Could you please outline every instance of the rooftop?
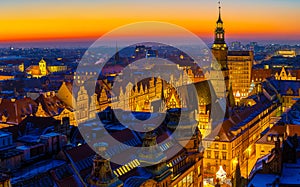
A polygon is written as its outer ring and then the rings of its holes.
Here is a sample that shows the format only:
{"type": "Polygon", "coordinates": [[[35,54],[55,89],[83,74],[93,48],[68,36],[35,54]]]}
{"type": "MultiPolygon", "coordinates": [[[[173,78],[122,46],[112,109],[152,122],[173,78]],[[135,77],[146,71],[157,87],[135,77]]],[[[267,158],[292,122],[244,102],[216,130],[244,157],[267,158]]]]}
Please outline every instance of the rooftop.
{"type": "Polygon", "coordinates": [[[255,187],[267,187],[268,184],[272,184],[276,179],[277,177],[278,179],[278,176],[274,174],[256,174],[249,184],[248,183],[248,187],[252,187],[252,184],[255,187]]]}
{"type": "Polygon", "coordinates": [[[283,185],[291,185],[300,184],[300,158],[298,158],[296,163],[290,164],[292,163],[284,163],[283,166],[281,175],[280,180],[280,184],[283,185]]]}
{"type": "Polygon", "coordinates": [[[2,137],[6,137],[12,135],[12,134],[8,132],[0,131],[0,139],[2,137]]]}
{"type": "Polygon", "coordinates": [[[251,51],[228,51],[228,56],[250,56],[252,52],[253,55],[253,52],[251,51]]]}

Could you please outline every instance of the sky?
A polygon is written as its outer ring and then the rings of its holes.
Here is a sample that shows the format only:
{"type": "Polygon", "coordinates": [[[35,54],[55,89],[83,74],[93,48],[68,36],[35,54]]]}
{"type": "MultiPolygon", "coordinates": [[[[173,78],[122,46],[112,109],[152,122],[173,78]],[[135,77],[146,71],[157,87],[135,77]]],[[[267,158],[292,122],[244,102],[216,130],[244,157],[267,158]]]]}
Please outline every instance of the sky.
{"type": "MultiPolygon", "coordinates": [[[[10,0],[0,2],[0,42],[52,40],[67,40],[97,38],[112,30],[127,24],[144,21],[159,21],[171,23],[183,27],[201,37],[206,38],[213,38],[213,34],[218,14],[218,5],[217,1],[211,0],[134,0],[76,0],[69,1],[59,0],[10,0]]],[[[224,24],[227,39],[246,40],[283,40],[300,41],[300,26],[299,21],[300,13],[299,9],[300,5],[300,0],[253,0],[249,1],[233,0],[224,0],[221,2],[222,8],[222,17],[224,24]]]]}

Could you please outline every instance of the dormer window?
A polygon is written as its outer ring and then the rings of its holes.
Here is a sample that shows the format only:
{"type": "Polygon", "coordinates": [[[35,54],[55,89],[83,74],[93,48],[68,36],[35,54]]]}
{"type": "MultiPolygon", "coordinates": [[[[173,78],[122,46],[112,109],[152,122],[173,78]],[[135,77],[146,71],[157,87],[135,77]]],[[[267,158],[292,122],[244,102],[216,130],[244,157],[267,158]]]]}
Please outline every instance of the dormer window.
{"type": "Polygon", "coordinates": [[[290,87],[287,91],[287,95],[293,95],[294,92],[293,91],[290,87]]]}
{"type": "Polygon", "coordinates": [[[269,143],[272,139],[272,135],[268,135],[267,140],[269,143]]]}

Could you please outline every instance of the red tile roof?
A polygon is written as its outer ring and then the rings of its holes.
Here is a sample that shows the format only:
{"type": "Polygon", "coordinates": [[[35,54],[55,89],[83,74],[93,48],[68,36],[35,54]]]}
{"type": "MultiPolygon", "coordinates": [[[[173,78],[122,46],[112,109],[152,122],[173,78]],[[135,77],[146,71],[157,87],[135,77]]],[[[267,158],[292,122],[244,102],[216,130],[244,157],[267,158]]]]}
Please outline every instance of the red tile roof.
{"type": "Polygon", "coordinates": [[[74,161],[72,162],[77,162],[86,158],[90,156],[95,155],[95,152],[90,148],[88,144],[83,144],[83,145],[75,147],[69,150],[64,151],[70,156],[70,158],[74,161]]]}
{"type": "Polygon", "coordinates": [[[41,94],[36,100],[37,103],[41,103],[43,109],[48,115],[52,117],[60,114],[63,110],[63,109],[67,107],[55,94],[56,93],[46,92],[48,93],[41,94]]]}
{"type": "MultiPolygon", "coordinates": [[[[37,75],[38,76],[42,75],[39,65],[33,65],[29,66],[27,69],[26,67],[26,72],[32,75],[37,75]]],[[[49,74],[49,70],[47,68],[46,70],[47,72],[45,73],[49,74]]]]}
{"type": "Polygon", "coordinates": [[[3,116],[7,117],[7,119],[6,123],[13,124],[18,124],[27,116],[35,113],[37,107],[37,103],[35,101],[28,97],[20,99],[0,99],[0,114],[1,118],[3,116]]]}
{"type": "Polygon", "coordinates": [[[300,135],[300,126],[298,125],[294,125],[289,124],[282,126],[278,125],[274,126],[262,137],[257,141],[257,144],[274,144],[274,141],[268,141],[268,136],[271,135],[284,135],[286,132],[286,137],[289,136],[294,136],[296,134],[300,135]]]}
{"type": "Polygon", "coordinates": [[[78,178],[76,181],[75,177],[76,177],[75,173],[71,167],[70,165],[64,165],[64,166],[57,168],[54,170],[50,171],[51,175],[55,182],[59,187],[64,187],[68,186],[77,187],[83,186],[83,184],[82,183],[78,184],[79,180],[78,178]]]}

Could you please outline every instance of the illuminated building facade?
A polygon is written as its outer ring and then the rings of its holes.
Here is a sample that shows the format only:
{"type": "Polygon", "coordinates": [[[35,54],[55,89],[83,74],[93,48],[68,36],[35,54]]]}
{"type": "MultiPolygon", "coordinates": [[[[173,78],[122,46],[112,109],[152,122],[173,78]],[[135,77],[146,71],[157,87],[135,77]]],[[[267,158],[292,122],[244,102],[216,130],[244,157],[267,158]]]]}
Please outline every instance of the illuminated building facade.
{"type": "Polygon", "coordinates": [[[3,187],[11,187],[12,186],[10,182],[10,176],[8,174],[0,173],[0,186],[3,187]]]}
{"type": "Polygon", "coordinates": [[[278,94],[281,96],[282,107],[282,111],[285,112],[289,110],[300,98],[300,83],[299,81],[283,80],[276,80],[269,78],[271,79],[267,79],[276,89],[278,94]]]}
{"type": "Polygon", "coordinates": [[[98,73],[97,71],[91,71],[89,70],[93,68],[88,68],[86,69],[82,68],[81,67],[82,71],[78,71],[74,72],[74,74],[73,78],[75,83],[78,84],[82,84],[86,81],[90,79],[95,77],[98,73]]]}
{"type": "Polygon", "coordinates": [[[162,80],[158,78],[156,79],[152,78],[149,80],[144,82],[140,82],[134,85],[132,83],[128,83],[126,87],[124,88],[120,87],[120,91],[119,93],[118,100],[117,101],[113,103],[113,107],[116,108],[120,108],[124,110],[139,111],[151,111],[151,102],[152,102],[161,98],[162,94],[162,80]]]}
{"type": "MultiPolygon", "coordinates": [[[[200,132],[197,128],[191,138],[182,136],[177,140],[168,134],[172,132],[176,127],[173,122],[178,120],[179,109],[173,109],[168,111],[167,118],[165,122],[158,129],[144,133],[138,133],[129,129],[124,129],[117,132],[113,129],[121,127],[119,123],[109,109],[100,113],[100,118],[105,120],[112,126],[107,128],[111,135],[99,132],[100,136],[95,139],[91,137],[90,141],[95,142],[96,145],[100,145],[97,149],[105,150],[105,153],[110,160],[106,160],[98,156],[94,156],[95,152],[86,144],[69,149],[65,151],[66,157],[76,170],[77,175],[90,186],[112,186],[109,184],[117,184],[116,186],[132,187],[147,186],[156,186],[165,187],[169,186],[178,187],[188,186],[203,187],[203,153],[204,149],[202,145],[202,137],[200,132]],[[127,142],[131,145],[141,147],[138,152],[133,152],[128,148],[124,148],[122,145],[110,143],[109,147],[103,148],[104,143],[100,143],[102,139],[105,143],[107,136],[112,136],[123,142],[127,142]],[[121,157],[124,164],[120,165],[109,161],[121,157]],[[174,153],[174,148],[178,149],[178,153],[174,153]],[[145,163],[151,164],[149,166],[143,167],[145,163]],[[78,154],[78,152],[84,152],[84,155],[78,154]],[[150,147],[150,149],[143,149],[143,147],[150,147]]],[[[194,111],[184,110],[180,110],[184,120],[183,130],[197,123],[194,117],[194,111]]],[[[91,126],[88,125],[83,128],[94,128],[98,125],[91,126]]],[[[124,116],[131,111],[123,111],[124,116]]],[[[142,111],[135,114],[144,115],[142,111]]],[[[156,120],[155,116],[152,120],[156,120]]]]}
{"type": "Polygon", "coordinates": [[[62,122],[63,122],[63,118],[68,118],[69,120],[70,125],[77,125],[74,112],[72,108],[67,106],[67,105],[56,96],[55,92],[51,91],[53,92],[49,92],[41,93],[40,96],[34,101],[36,101],[38,105],[37,110],[35,114],[35,116],[42,117],[52,117],[62,122]]]}
{"type": "Polygon", "coordinates": [[[252,69],[251,78],[251,82],[253,82],[255,84],[263,82],[264,80],[271,77],[272,75],[272,70],[267,68],[268,69],[252,69]]]}
{"type": "Polygon", "coordinates": [[[41,59],[38,64],[39,65],[32,65],[27,68],[26,69],[27,74],[29,74],[33,77],[35,78],[39,78],[47,75],[50,73],[48,69],[47,68],[47,64],[45,60],[43,59],[41,59]]]}
{"type": "Polygon", "coordinates": [[[213,82],[215,91],[217,95],[219,98],[223,98],[227,96],[227,93],[229,89],[229,76],[227,60],[228,47],[225,41],[225,31],[223,27],[223,22],[221,18],[221,7],[219,7],[219,17],[216,23],[215,36],[214,44],[212,46],[211,51],[216,61],[217,62],[213,61],[212,64],[212,68],[210,74],[210,80],[213,82]],[[217,72],[221,70],[222,71],[223,77],[219,77],[221,76],[217,72]]]}
{"type": "Polygon", "coordinates": [[[296,57],[296,51],[294,50],[280,50],[276,52],[276,55],[281,56],[287,58],[291,58],[296,57]]]}
{"type": "Polygon", "coordinates": [[[275,77],[276,80],[296,80],[297,77],[292,75],[290,71],[287,72],[284,66],[282,66],[282,68],[280,72],[278,72],[280,73],[276,72],[275,77]]]}
{"type": "Polygon", "coordinates": [[[207,147],[204,156],[204,175],[208,178],[213,178],[221,165],[227,174],[227,178],[232,177],[235,171],[238,162],[241,167],[241,172],[244,177],[247,177],[253,165],[249,161],[255,157],[255,143],[260,138],[260,134],[266,129],[272,125],[270,121],[273,117],[280,116],[281,112],[281,106],[275,90],[269,83],[264,83],[262,89],[259,94],[250,97],[257,102],[254,105],[236,113],[213,129],[211,134],[204,138],[204,145],[207,147]]]}
{"type": "MultiPolygon", "coordinates": [[[[89,96],[86,89],[85,89],[84,85],[76,86],[71,83],[67,82],[63,82],[63,83],[60,88],[56,94],[56,96],[68,106],[74,112],[76,116],[74,122],[76,121],[76,125],[89,119],[89,111],[90,107],[89,96]],[[74,90],[73,91],[73,86],[75,86],[74,90]]],[[[90,101],[94,103],[94,100],[90,101]]]]}
{"type": "Polygon", "coordinates": [[[243,98],[249,97],[248,96],[249,92],[251,83],[251,75],[254,58],[253,52],[251,51],[229,51],[228,54],[227,61],[228,59],[229,76],[230,84],[232,87],[233,94],[235,98],[236,103],[237,103],[243,98]]]}
{"type": "Polygon", "coordinates": [[[299,175],[300,177],[299,170],[299,146],[300,144],[299,137],[296,132],[294,135],[288,136],[284,140],[280,139],[274,140],[275,146],[270,153],[261,158],[257,160],[255,166],[250,175],[250,179],[249,186],[279,186],[286,187],[295,186],[299,186],[299,175]]]}
{"type": "MultiPolygon", "coordinates": [[[[47,63],[43,58],[39,61],[38,65],[32,65],[27,68],[26,69],[26,73],[30,75],[35,78],[39,78],[47,75],[54,72],[66,71],[67,70],[67,66],[63,65],[47,65],[47,63]]],[[[24,70],[24,64],[22,64],[19,67],[19,69],[22,73],[24,70]]]]}
{"type": "Polygon", "coordinates": [[[175,87],[158,78],[152,78],[148,80],[141,82],[137,84],[128,83],[125,88],[120,88],[120,93],[116,97],[111,104],[106,102],[107,100],[107,96],[106,92],[101,92],[99,100],[101,111],[105,108],[102,106],[111,106],[117,109],[128,110],[140,112],[152,112],[163,111],[167,109],[178,108],[184,108],[188,106],[190,93],[186,93],[187,87],[192,86],[196,89],[198,101],[198,105],[197,112],[195,115],[198,122],[198,126],[203,136],[208,135],[211,131],[211,121],[209,120],[212,112],[212,110],[221,110],[221,108],[217,109],[218,105],[214,106],[213,107],[213,103],[217,102],[217,97],[214,91],[211,92],[210,87],[213,85],[208,81],[202,81],[189,84],[183,86],[176,78],[173,82],[179,86],[175,87]]]}
{"type": "Polygon", "coordinates": [[[1,73],[0,76],[0,81],[12,79],[16,76],[9,74],[1,73]]]}
{"type": "Polygon", "coordinates": [[[287,124],[285,125],[277,125],[273,126],[270,130],[257,141],[255,145],[256,149],[256,159],[254,160],[257,160],[271,153],[272,151],[275,147],[275,142],[279,141],[282,142],[287,139],[288,136],[293,136],[300,133],[300,127],[299,125],[295,125],[287,124]]]}

